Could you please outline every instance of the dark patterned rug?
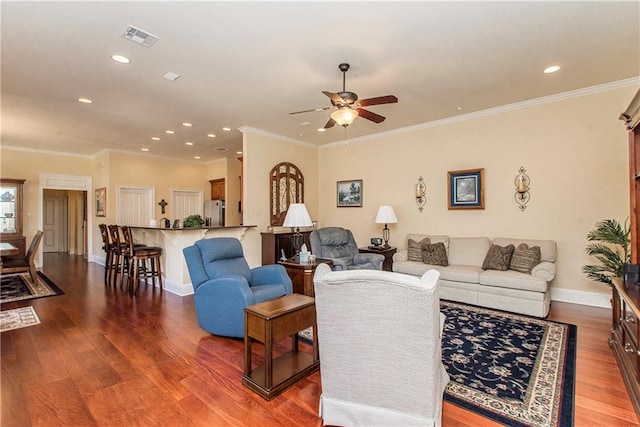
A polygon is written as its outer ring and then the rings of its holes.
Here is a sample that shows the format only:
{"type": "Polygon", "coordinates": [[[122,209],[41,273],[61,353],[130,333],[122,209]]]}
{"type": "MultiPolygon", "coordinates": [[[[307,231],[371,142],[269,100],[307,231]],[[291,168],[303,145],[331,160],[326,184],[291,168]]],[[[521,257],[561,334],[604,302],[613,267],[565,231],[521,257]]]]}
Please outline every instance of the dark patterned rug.
{"type": "Polygon", "coordinates": [[[451,379],[445,391],[445,400],[509,426],[573,426],[577,326],[499,311],[445,301],[441,301],[441,310],[447,317],[444,328],[442,345],[443,361],[451,379]]]}
{"type": "Polygon", "coordinates": [[[23,273],[4,275],[0,278],[0,304],[5,303],[64,294],[65,293],[47,277],[42,272],[38,272],[38,278],[37,283],[32,283],[29,273],[23,273]]]}

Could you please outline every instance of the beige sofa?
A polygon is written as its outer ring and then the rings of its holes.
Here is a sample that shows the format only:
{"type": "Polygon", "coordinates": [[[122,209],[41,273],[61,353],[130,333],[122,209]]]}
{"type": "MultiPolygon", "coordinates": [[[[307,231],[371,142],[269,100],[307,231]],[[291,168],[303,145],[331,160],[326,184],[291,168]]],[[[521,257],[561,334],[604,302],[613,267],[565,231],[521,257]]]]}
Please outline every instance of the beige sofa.
{"type": "Polygon", "coordinates": [[[556,272],[556,242],[551,240],[541,240],[502,238],[473,237],[463,238],[440,235],[408,234],[405,246],[410,238],[418,243],[428,236],[432,244],[442,242],[446,249],[449,266],[432,265],[416,261],[409,261],[406,247],[395,254],[393,258],[393,271],[420,277],[429,269],[437,269],[440,273],[440,298],[539,317],[547,317],[550,306],[550,282],[554,279],[556,272]],[[492,243],[503,247],[512,244],[516,247],[522,243],[540,247],[540,262],[532,269],[530,274],[512,270],[500,271],[481,268],[492,243]]]}

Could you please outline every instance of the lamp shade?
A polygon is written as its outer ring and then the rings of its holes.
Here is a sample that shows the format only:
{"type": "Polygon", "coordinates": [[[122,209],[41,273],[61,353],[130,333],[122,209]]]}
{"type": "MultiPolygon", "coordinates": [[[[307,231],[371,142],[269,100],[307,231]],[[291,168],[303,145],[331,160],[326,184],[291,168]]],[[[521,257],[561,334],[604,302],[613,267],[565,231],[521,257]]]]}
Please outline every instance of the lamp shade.
{"type": "Polygon", "coordinates": [[[289,206],[283,225],[285,227],[300,227],[311,226],[313,225],[312,221],[304,204],[302,203],[294,203],[289,206]]]}
{"type": "Polygon", "coordinates": [[[384,224],[397,223],[398,221],[394,211],[392,207],[388,205],[383,205],[379,207],[379,209],[374,223],[382,223],[384,224]]]}
{"type": "Polygon", "coordinates": [[[358,115],[358,111],[354,110],[347,106],[345,106],[338,109],[331,114],[331,118],[337,123],[341,126],[345,127],[350,125],[355,119],[358,115]]]}

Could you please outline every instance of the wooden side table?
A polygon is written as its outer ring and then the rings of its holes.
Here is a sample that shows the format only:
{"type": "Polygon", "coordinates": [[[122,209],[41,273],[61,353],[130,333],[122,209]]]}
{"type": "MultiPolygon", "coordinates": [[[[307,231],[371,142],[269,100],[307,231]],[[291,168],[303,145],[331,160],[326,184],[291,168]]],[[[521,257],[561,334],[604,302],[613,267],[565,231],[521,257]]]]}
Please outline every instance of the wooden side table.
{"type": "Polygon", "coordinates": [[[315,296],[313,282],[313,276],[318,265],[322,263],[325,263],[332,267],[333,263],[331,259],[316,258],[314,263],[301,263],[294,258],[291,258],[286,261],[278,261],[278,263],[284,266],[293,283],[293,292],[313,297],[315,296]]]}
{"type": "Polygon", "coordinates": [[[383,271],[392,271],[393,260],[393,256],[397,251],[397,247],[390,247],[386,248],[382,247],[378,248],[370,247],[359,248],[359,253],[374,253],[383,255],[386,258],[383,262],[383,271]]]}
{"type": "Polygon", "coordinates": [[[292,294],[284,297],[249,306],[244,309],[245,323],[245,332],[244,336],[245,346],[244,372],[242,384],[266,399],[270,400],[301,379],[319,369],[319,362],[315,302],[313,298],[304,295],[292,294]],[[298,351],[298,337],[297,332],[313,326],[313,353],[298,351]],[[265,364],[252,369],[252,343],[255,341],[263,342],[265,351],[265,364]],[[292,350],[273,359],[273,344],[288,336],[292,337],[292,350]]]}

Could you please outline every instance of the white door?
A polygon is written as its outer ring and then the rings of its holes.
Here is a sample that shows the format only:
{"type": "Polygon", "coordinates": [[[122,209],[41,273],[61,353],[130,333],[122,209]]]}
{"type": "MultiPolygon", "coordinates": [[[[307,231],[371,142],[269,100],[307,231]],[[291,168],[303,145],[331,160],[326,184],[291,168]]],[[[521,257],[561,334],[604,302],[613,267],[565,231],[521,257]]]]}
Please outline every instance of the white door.
{"type": "Polygon", "coordinates": [[[172,213],[173,219],[179,219],[181,223],[185,217],[196,214],[203,215],[203,191],[178,190],[172,190],[172,203],[173,207],[171,211],[172,213]]]}
{"type": "Polygon", "coordinates": [[[63,207],[66,202],[64,198],[59,196],[51,197],[48,196],[43,198],[43,238],[42,242],[43,248],[43,252],[60,252],[64,250],[63,231],[63,226],[65,219],[63,213],[63,207]]]}
{"type": "Polygon", "coordinates": [[[153,211],[154,189],[149,187],[127,187],[123,186],[119,187],[118,198],[118,210],[117,221],[119,225],[140,226],[148,226],[150,221],[153,217],[154,209],[153,211]]]}

